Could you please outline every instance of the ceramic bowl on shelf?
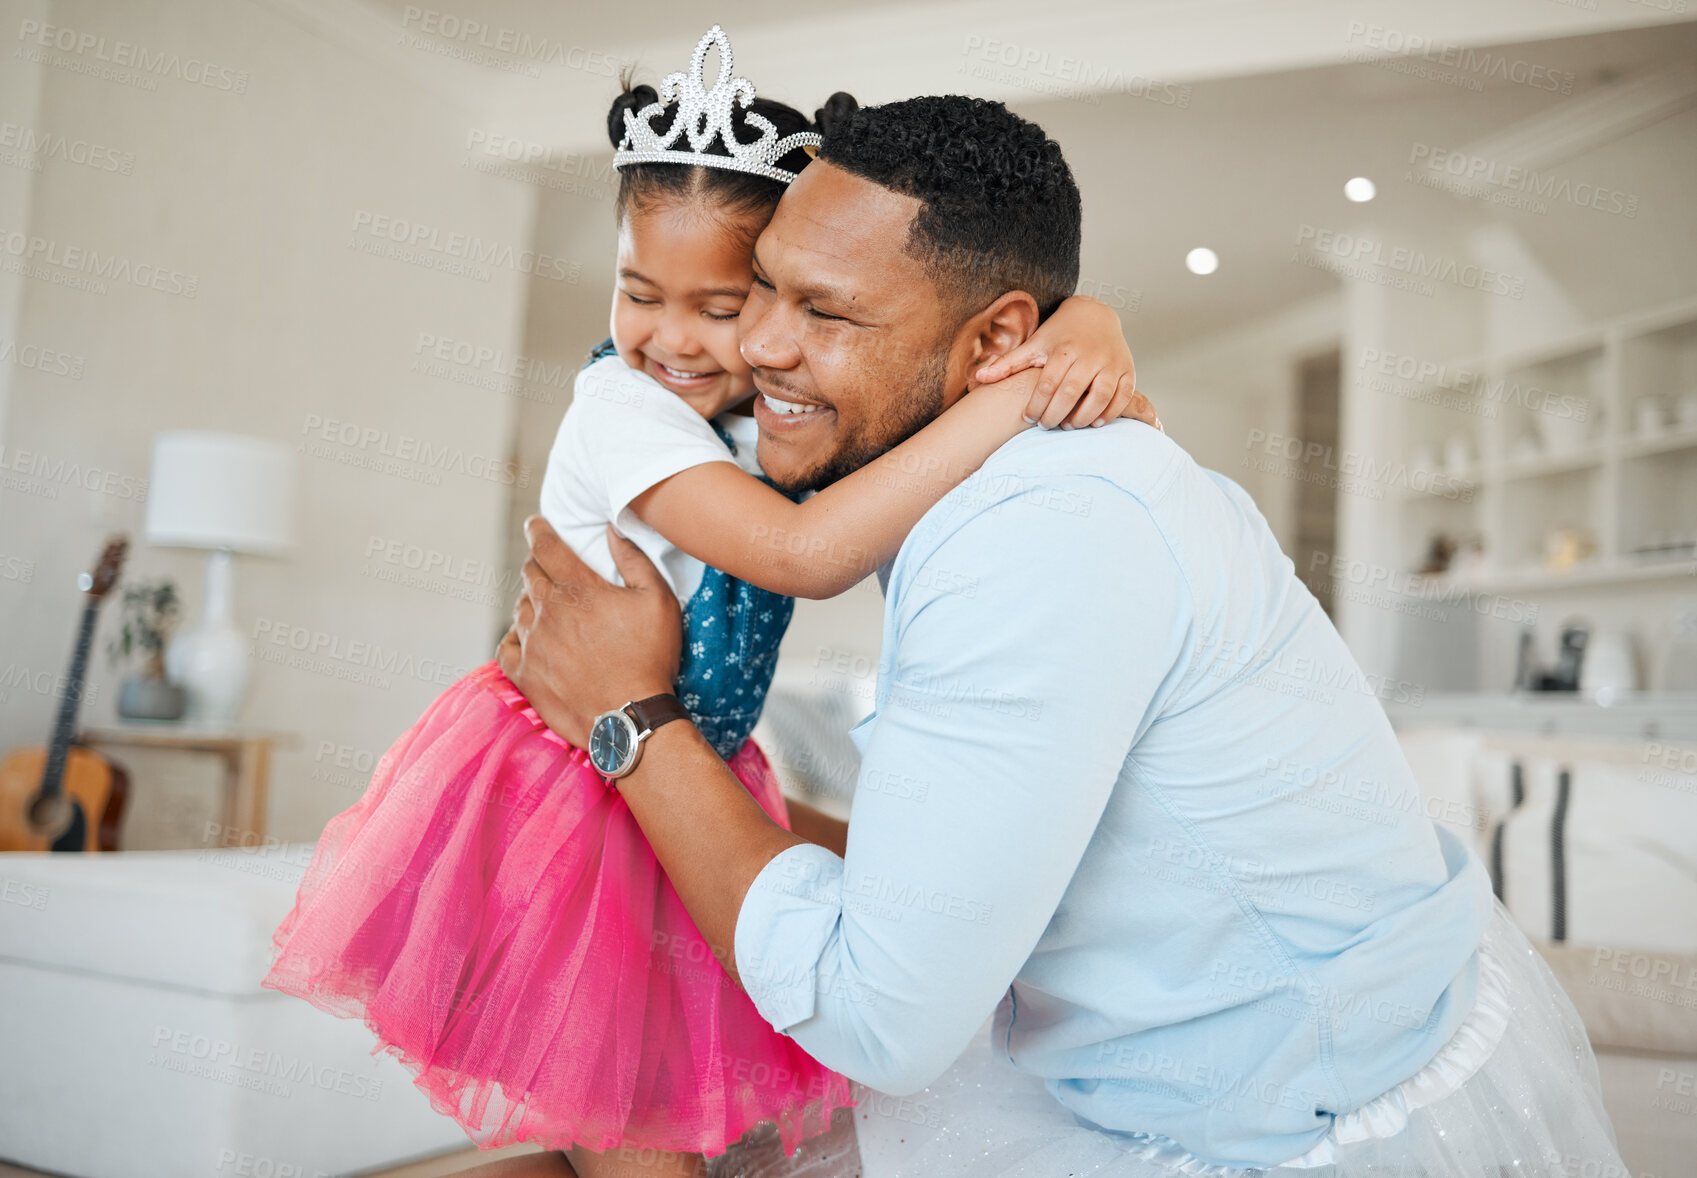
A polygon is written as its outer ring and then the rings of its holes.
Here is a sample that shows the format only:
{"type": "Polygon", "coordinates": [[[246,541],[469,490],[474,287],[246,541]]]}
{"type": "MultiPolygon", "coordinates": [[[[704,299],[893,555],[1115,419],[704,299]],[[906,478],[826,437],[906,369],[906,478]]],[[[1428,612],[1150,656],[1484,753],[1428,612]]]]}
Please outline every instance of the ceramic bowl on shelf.
{"type": "Polygon", "coordinates": [[[1444,470],[1452,476],[1465,473],[1473,465],[1473,449],[1471,439],[1463,435],[1454,435],[1446,439],[1443,449],[1444,470]]]}
{"type": "Polygon", "coordinates": [[[1572,398],[1562,401],[1559,409],[1571,411],[1566,413],[1546,411],[1537,415],[1536,423],[1546,451],[1552,454],[1567,454],[1583,449],[1590,440],[1595,412],[1595,403],[1581,398],[1572,398]]]}
{"type": "Polygon", "coordinates": [[[1651,395],[1638,398],[1634,405],[1634,420],[1636,431],[1640,437],[1648,438],[1658,436],[1666,425],[1663,402],[1660,397],[1651,395]]]}
{"type": "Polygon", "coordinates": [[[1679,398],[1676,404],[1676,419],[1679,428],[1683,430],[1697,429],[1697,389],[1687,392],[1679,398]]]}

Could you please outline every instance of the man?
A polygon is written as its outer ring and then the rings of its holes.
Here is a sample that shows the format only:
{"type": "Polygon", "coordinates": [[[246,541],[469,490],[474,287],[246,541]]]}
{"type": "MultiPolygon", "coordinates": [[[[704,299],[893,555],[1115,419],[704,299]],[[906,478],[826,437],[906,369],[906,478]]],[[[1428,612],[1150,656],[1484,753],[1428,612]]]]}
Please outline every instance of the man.
{"type": "MultiPolygon", "coordinates": [[[[1488,1024],[1505,1000],[1503,926],[1480,863],[1429,821],[1378,699],[1247,496],[1153,430],[1118,423],[1080,434],[1028,430],[922,519],[890,567],[876,711],[853,733],[865,756],[847,835],[814,826],[810,843],[770,822],[686,719],[654,727],[619,787],[698,926],[765,1017],[824,1063],[883,1093],[915,1093],[943,1076],[939,1123],[884,1133],[908,1173],[1000,1174],[1026,1155],[1102,1163],[1101,1149],[1146,1151],[1150,1174],[1163,1164],[1414,1161],[1442,1172],[1494,1149],[1566,1147],[1586,1158],[1614,1158],[1606,1117],[1573,1068],[1572,1046],[1540,1023],[1488,1024]],[[1544,1093],[1523,1093],[1527,1136],[1473,1149],[1490,1097],[1477,1085],[1437,1106],[1453,1119],[1408,1127],[1411,1109],[1546,1048],[1544,1093]],[[998,1060],[1010,1099],[973,1095],[959,1070],[998,1060]],[[993,1011],[993,1051],[962,1052],[993,1011]],[[1016,1076],[1042,1078],[1035,1104],[1016,1076]]],[[[1077,282],[1081,202],[1058,146],[999,104],[949,96],[862,110],[828,136],[755,245],[755,287],[741,316],[742,352],[755,368],[762,468],[788,490],[814,489],[872,461],[976,386],[976,373],[1016,349],[1077,282]],[[772,401],[819,407],[807,415],[774,412],[772,401]]],[[[633,545],[614,541],[625,589],[600,582],[536,519],[526,589],[501,664],[553,729],[585,746],[595,713],[669,692],[678,658],[678,606],[633,545]]],[[[1544,974],[1524,973],[1516,1000],[1558,1011],[1544,974]]]]}

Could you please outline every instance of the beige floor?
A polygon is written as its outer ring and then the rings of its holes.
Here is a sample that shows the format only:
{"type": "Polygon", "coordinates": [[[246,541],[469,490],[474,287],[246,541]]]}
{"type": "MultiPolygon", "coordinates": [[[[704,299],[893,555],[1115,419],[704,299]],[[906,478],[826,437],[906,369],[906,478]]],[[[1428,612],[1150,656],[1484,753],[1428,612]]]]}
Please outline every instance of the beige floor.
{"type": "MultiPolygon", "coordinates": [[[[369,1172],[360,1178],[437,1178],[460,1173],[480,1164],[539,1151],[533,1146],[522,1145],[486,1152],[470,1149],[440,1156],[429,1160],[382,1171],[369,1172]]],[[[26,1169],[0,1163],[0,1178],[44,1178],[44,1172],[26,1169]]]]}
{"type": "Polygon", "coordinates": [[[367,1174],[362,1178],[433,1178],[460,1173],[473,1167],[505,1158],[518,1156],[539,1151],[535,1146],[521,1145],[486,1152],[470,1149],[401,1167],[367,1174]]]}
{"type": "MultiPolygon", "coordinates": [[[[768,1122],[752,1131],[741,1143],[732,1147],[738,1159],[737,1172],[798,1178],[808,1175],[860,1175],[860,1161],[855,1109],[842,1107],[835,1111],[830,1128],[807,1142],[792,1160],[785,1160],[776,1128],[768,1122]]],[[[485,1152],[469,1149],[404,1166],[362,1174],[359,1178],[437,1178],[458,1174],[482,1164],[540,1151],[533,1145],[521,1145],[485,1152]]],[[[48,1178],[41,1172],[0,1163],[0,1178],[48,1178]]]]}

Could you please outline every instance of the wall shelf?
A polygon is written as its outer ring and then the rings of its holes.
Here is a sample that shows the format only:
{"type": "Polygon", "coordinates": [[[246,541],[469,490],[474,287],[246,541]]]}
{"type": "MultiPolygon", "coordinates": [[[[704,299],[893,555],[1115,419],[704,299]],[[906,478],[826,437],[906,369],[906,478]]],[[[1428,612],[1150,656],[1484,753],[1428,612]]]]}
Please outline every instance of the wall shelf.
{"type": "Polygon", "coordinates": [[[1474,364],[1487,368],[1494,366],[1503,369],[1540,367],[1584,358],[1587,354],[1601,352],[1607,345],[1608,327],[1599,323],[1531,347],[1471,358],[1474,364]]]}
{"type": "Polygon", "coordinates": [[[1605,451],[1603,446],[1590,446],[1574,452],[1562,454],[1541,454],[1535,457],[1509,459],[1503,464],[1498,477],[1503,481],[1513,481],[1565,474],[1600,466],[1605,460],[1605,451]]]}
{"type": "Polygon", "coordinates": [[[1433,532],[1479,539],[1479,570],[1453,583],[1482,591],[1535,591],[1693,576],[1697,566],[1679,546],[1697,543],[1697,427],[1671,424],[1650,437],[1635,430],[1640,397],[1659,397],[1664,418],[1673,415],[1678,400],[1697,390],[1697,300],[1686,300],[1569,332],[1537,346],[1468,357],[1439,366],[1451,384],[1424,386],[1430,399],[1409,398],[1410,405],[1440,406],[1460,395],[1472,398],[1471,412],[1418,410],[1401,433],[1409,457],[1459,448],[1479,456],[1470,468],[1401,495],[1403,558],[1412,563],[1428,550],[1433,532]],[[1595,555],[1567,572],[1551,572],[1542,564],[1546,546],[1555,532],[1575,531],[1595,555]],[[1642,550],[1664,547],[1682,554],[1676,559],[1645,559],[1642,550]],[[1456,388],[1453,373],[1476,374],[1465,388],[1456,388]],[[1440,513],[1424,504],[1451,501],[1440,513]]]}
{"type": "Polygon", "coordinates": [[[1620,451],[1621,457],[1629,459],[1697,448],[1697,429],[1684,429],[1650,437],[1636,435],[1621,444],[1620,451]]]}
{"type": "Polygon", "coordinates": [[[1411,470],[1406,484],[1401,488],[1402,496],[1410,500],[1456,500],[1461,493],[1477,490],[1477,473],[1470,469],[1465,472],[1452,472],[1445,469],[1422,473],[1428,477],[1417,479],[1415,471],[1411,470]]]}
{"type": "Polygon", "coordinates": [[[1539,565],[1527,565],[1516,568],[1436,579],[1440,586],[1468,593],[1497,593],[1545,591],[1682,578],[1690,578],[1697,592],[1697,559],[1676,558],[1665,560],[1622,560],[1585,562],[1562,571],[1554,571],[1539,565]]]}

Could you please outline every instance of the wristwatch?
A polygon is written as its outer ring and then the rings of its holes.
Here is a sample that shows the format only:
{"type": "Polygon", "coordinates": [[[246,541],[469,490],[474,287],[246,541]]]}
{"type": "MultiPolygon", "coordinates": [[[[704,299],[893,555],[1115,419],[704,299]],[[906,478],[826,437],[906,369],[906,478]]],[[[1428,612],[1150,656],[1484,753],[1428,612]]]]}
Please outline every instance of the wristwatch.
{"type": "Polygon", "coordinates": [[[663,693],[629,703],[599,715],[593,720],[587,752],[591,763],[598,773],[610,781],[627,775],[634,770],[640,759],[643,742],[659,727],[674,720],[690,720],[690,714],[675,694],[663,693]]]}

